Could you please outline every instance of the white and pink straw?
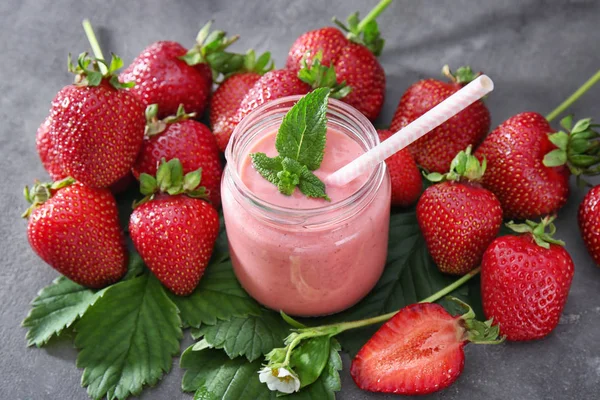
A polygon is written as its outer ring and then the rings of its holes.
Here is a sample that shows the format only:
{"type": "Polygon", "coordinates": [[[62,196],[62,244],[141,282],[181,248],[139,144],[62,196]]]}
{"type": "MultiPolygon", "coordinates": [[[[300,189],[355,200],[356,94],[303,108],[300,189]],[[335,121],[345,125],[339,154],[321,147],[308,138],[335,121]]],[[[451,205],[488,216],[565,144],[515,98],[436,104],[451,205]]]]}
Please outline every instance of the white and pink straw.
{"type": "Polygon", "coordinates": [[[340,186],[345,185],[363,173],[373,169],[381,162],[420,138],[492,91],[494,87],[493,81],[487,75],[482,75],[477,78],[396,133],[382,143],[355,159],[326,178],[325,183],[340,186]]]}

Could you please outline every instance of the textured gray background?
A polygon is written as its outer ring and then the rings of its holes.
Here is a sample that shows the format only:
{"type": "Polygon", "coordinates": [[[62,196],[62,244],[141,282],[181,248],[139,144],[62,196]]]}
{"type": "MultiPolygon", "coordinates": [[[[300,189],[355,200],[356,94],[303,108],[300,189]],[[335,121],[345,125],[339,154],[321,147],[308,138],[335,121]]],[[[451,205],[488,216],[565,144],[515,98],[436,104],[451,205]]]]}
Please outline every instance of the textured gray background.
{"type": "MultiPolygon", "coordinates": [[[[51,99],[59,89],[73,79],[66,72],[66,54],[89,49],[79,22],[85,17],[91,18],[105,52],[114,51],[128,63],[150,42],[167,38],[190,46],[201,23],[213,17],[220,28],[243,35],[235,49],[271,50],[279,66],[283,65],[289,45],[304,31],[327,25],[332,14],[342,17],[357,9],[365,13],[377,1],[241,1],[154,0],[145,2],[105,0],[89,4],[80,0],[3,0],[0,4],[0,26],[2,30],[0,48],[0,141],[3,188],[0,194],[2,213],[0,228],[0,399],[86,399],[86,393],[79,385],[81,371],[75,367],[76,352],[70,343],[57,341],[43,350],[27,349],[20,324],[35,293],[57,275],[37,258],[26,243],[25,222],[17,218],[25,206],[20,189],[37,178],[47,178],[35,154],[35,130],[47,113],[51,99]]],[[[495,125],[520,111],[548,112],[600,67],[599,1],[486,0],[436,1],[396,0],[379,22],[388,42],[381,60],[388,76],[387,101],[380,123],[389,123],[399,97],[409,84],[422,77],[437,76],[443,63],[457,66],[466,63],[491,75],[497,86],[488,101],[495,125]]],[[[560,327],[547,339],[533,343],[496,346],[467,346],[466,369],[456,385],[430,398],[545,399],[597,399],[600,386],[600,271],[586,254],[576,226],[576,209],[584,193],[576,190],[560,214],[558,229],[576,263],[576,275],[560,327]]],[[[142,399],[192,399],[179,391],[182,371],[177,366],[157,387],[143,391],[142,399]]],[[[599,117],[600,85],[571,109],[578,115],[599,117]]],[[[369,395],[356,389],[347,372],[347,358],[340,399],[394,398],[369,395]]]]}

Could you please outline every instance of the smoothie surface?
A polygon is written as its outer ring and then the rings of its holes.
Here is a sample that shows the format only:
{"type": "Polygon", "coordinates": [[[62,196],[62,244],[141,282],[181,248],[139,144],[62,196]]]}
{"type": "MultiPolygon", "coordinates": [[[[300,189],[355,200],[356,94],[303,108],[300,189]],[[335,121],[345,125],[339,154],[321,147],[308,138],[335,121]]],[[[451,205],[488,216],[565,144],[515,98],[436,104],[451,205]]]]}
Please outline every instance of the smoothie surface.
{"type": "MultiPolygon", "coordinates": [[[[370,175],[367,173],[363,174],[343,187],[339,187],[331,185],[326,185],[326,191],[332,202],[321,199],[308,198],[296,188],[292,196],[287,196],[279,192],[277,187],[261,176],[254,168],[249,153],[263,152],[270,157],[274,157],[278,155],[275,145],[276,131],[259,138],[248,146],[249,152],[243,155],[243,161],[239,172],[241,179],[249,190],[261,199],[275,205],[288,208],[307,209],[322,207],[344,200],[361,188],[370,175]]],[[[333,129],[328,128],[324,157],[319,169],[312,172],[323,181],[328,176],[340,168],[364,153],[363,148],[356,142],[348,136],[333,129]]]]}

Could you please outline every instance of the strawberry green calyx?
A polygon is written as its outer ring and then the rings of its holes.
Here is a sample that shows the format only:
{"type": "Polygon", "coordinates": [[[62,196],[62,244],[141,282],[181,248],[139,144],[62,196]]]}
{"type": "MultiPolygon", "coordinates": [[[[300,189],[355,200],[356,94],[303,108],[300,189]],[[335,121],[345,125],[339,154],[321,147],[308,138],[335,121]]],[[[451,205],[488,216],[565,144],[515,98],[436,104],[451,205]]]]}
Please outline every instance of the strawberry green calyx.
{"type": "Polygon", "coordinates": [[[573,125],[573,117],[570,115],[560,120],[560,125],[564,130],[551,134],[547,137],[558,148],[545,155],[543,161],[544,165],[548,167],[554,167],[565,165],[568,167],[572,174],[576,176],[579,183],[583,182],[582,176],[600,175],[600,134],[593,129],[600,125],[593,124],[590,118],[583,119],[578,121],[573,125]]]}
{"type": "Polygon", "coordinates": [[[184,175],[182,165],[179,159],[172,159],[167,162],[163,157],[160,165],[157,170],[156,177],[143,173],[140,176],[140,191],[145,197],[138,201],[134,202],[133,209],[153,199],[156,194],[163,193],[174,195],[185,194],[190,197],[208,200],[209,194],[205,187],[200,186],[202,169],[190,172],[184,175]]]}
{"type": "Polygon", "coordinates": [[[367,15],[364,19],[360,20],[358,11],[352,14],[347,18],[346,25],[335,17],[331,20],[344,31],[347,32],[347,38],[351,41],[365,46],[376,56],[380,56],[386,41],[381,37],[376,18],[391,4],[392,0],[381,0],[367,15]]]}
{"type": "Polygon", "coordinates": [[[271,58],[271,52],[266,52],[257,57],[254,50],[250,49],[244,54],[222,52],[211,55],[208,58],[214,73],[219,73],[223,74],[223,79],[219,82],[215,82],[220,84],[224,80],[232,75],[239,73],[244,73],[248,72],[255,73],[262,75],[274,69],[274,62],[271,58]]]}
{"type": "Polygon", "coordinates": [[[325,66],[321,64],[322,56],[322,52],[320,51],[313,57],[311,66],[307,63],[307,57],[304,57],[302,61],[302,67],[298,73],[298,78],[302,81],[310,85],[313,89],[320,88],[330,88],[330,96],[337,99],[341,99],[350,93],[352,89],[350,86],[347,86],[345,81],[338,83],[335,68],[332,66],[325,66]]]}
{"type": "Polygon", "coordinates": [[[454,74],[448,65],[444,65],[442,69],[442,74],[448,78],[454,83],[462,85],[465,85],[469,83],[482,74],[480,73],[474,73],[470,66],[463,66],[458,68],[454,74]]]}
{"type": "Polygon", "coordinates": [[[233,68],[229,65],[232,63],[237,65],[240,61],[238,54],[231,53],[227,53],[223,50],[239,39],[239,35],[228,38],[226,32],[218,30],[210,31],[213,21],[210,21],[202,27],[196,38],[196,44],[184,55],[179,58],[191,66],[203,63],[208,63],[215,74],[233,68]]]}
{"type": "Polygon", "coordinates": [[[487,165],[485,157],[481,163],[475,156],[471,154],[473,146],[469,145],[466,150],[459,152],[451,162],[449,173],[441,174],[436,172],[427,174],[424,176],[430,181],[436,183],[446,181],[458,181],[465,180],[473,182],[476,182],[480,180],[485,172],[487,165]]]}
{"type": "Polygon", "coordinates": [[[75,179],[68,177],[59,181],[47,183],[35,182],[31,189],[26,185],[24,189],[24,196],[30,205],[27,209],[21,216],[24,218],[28,218],[33,211],[39,206],[44,203],[52,197],[54,191],[61,189],[75,183],[75,179]]]}
{"type": "Polygon", "coordinates": [[[461,323],[465,330],[464,340],[468,341],[475,344],[499,344],[505,341],[505,336],[499,337],[500,334],[499,325],[493,325],[493,319],[490,319],[484,322],[477,320],[474,312],[469,305],[456,298],[449,296],[447,299],[457,304],[462,308],[466,310],[466,312],[460,316],[461,323]]]}
{"type": "Polygon", "coordinates": [[[159,134],[165,131],[167,125],[196,117],[196,112],[188,113],[185,112],[183,104],[179,105],[176,115],[169,116],[161,120],[158,119],[158,104],[152,104],[147,107],[145,111],[146,121],[145,134],[148,138],[159,134]]]}
{"type": "Polygon", "coordinates": [[[550,249],[550,244],[554,244],[562,246],[565,245],[564,241],[552,238],[556,231],[556,228],[553,222],[557,216],[546,216],[538,223],[527,219],[524,224],[515,224],[512,220],[505,225],[512,230],[519,233],[530,233],[537,245],[546,249],[550,249]],[[546,232],[546,228],[548,228],[548,232],[546,232]]]}
{"type": "Polygon", "coordinates": [[[108,80],[111,86],[117,89],[122,89],[134,87],[135,82],[129,82],[123,83],[119,81],[116,72],[123,67],[123,63],[122,59],[113,53],[111,53],[111,60],[109,65],[104,59],[89,57],[87,51],[80,54],[77,61],[77,65],[73,65],[71,54],[68,55],[68,71],[76,74],[74,84],[78,86],[90,86],[92,87],[99,86],[104,79],[108,80]],[[100,64],[105,67],[106,72],[101,72],[100,64]]]}

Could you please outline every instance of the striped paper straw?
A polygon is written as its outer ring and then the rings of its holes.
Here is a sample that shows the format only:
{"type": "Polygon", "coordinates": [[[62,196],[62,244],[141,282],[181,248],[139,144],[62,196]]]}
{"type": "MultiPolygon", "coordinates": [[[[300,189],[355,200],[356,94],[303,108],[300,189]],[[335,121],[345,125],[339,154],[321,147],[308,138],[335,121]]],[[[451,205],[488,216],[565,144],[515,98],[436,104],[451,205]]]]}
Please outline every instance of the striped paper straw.
{"type": "Polygon", "coordinates": [[[346,184],[365,172],[373,169],[381,162],[420,138],[493,90],[494,86],[493,82],[487,75],[482,75],[477,78],[396,133],[382,143],[355,159],[326,178],[325,183],[340,186],[346,184]]]}

